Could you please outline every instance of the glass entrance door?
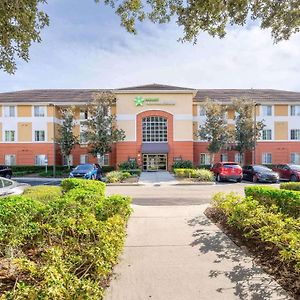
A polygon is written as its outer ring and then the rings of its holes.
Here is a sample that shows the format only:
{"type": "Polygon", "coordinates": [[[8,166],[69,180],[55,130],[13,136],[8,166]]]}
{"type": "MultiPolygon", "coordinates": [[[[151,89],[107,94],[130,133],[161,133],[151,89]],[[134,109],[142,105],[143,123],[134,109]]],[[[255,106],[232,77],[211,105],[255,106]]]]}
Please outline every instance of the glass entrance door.
{"type": "Polygon", "coordinates": [[[143,154],[143,170],[148,171],[157,171],[161,170],[162,171],[166,171],[167,169],[167,154],[143,154]]]}

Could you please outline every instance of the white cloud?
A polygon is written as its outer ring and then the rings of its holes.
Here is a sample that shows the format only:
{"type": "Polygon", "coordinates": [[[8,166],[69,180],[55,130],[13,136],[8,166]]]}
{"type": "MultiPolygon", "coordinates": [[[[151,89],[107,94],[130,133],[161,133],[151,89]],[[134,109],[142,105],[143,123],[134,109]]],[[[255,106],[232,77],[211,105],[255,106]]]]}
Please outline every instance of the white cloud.
{"type": "Polygon", "coordinates": [[[232,28],[224,39],[212,38],[204,34],[200,36],[197,46],[187,43],[182,44],[176,41],[181,34],[175,24],[162,26],[149,24],[144,24],[137,36],[131,36],[119,27],[117,18],[110,22],[108,18],[101,20],[102,27],[97,26],[93,23],[77,23],[56,17],[50,27],[45,33],[43,43],[39,45],[35,45],[32,50],[31,61],[27,64],[21,63],[15,76],[0,74],[0,91],[39,88],[101,88],[120,87],[157,82],[199,88],[268,88],[292,90],[300,90],[300,86],[298,78],[300,73],[300,33],[287,41],[274,45],[268,31],[262,31],[256,26],[232,28]]]}

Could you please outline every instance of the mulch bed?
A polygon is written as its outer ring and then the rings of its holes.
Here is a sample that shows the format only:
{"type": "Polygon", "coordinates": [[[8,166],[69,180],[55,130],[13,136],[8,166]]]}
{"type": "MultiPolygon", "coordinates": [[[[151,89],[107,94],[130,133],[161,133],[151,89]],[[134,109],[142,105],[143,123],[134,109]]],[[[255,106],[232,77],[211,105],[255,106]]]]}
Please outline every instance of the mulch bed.
{"type": "Polygon", "coordinates": [[[261,266],[264,271],[269,274],[293,297],[298,300],[300,300],[300,274],[294,271],[294,264],[283,262],[280,260],[278,248],[271,243],[267,243],[263,242],[257,238],[245,238],[242,231],[226,223],[227,219],[220,209],[208,207],[205,212],[205,215],[214,223],[237,245],[248,252],[252,256],[255,263],[261,266]]]}

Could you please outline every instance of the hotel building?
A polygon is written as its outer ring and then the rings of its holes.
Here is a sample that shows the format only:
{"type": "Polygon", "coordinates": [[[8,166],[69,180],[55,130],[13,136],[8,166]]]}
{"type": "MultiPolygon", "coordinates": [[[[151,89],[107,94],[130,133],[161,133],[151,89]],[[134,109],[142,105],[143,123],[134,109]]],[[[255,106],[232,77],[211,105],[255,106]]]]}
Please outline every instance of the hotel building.
{"type": "MultiPolygon", "coordinates": [[[[116,103],[111,109],[111,113],[116,115],[117,121],[117,126],[125,131],[126,137],[124,141],[116,143],[113,147],[113,151],[102,157],[94,158],[90,153],[82,137],[81,143],[73,149],[70,162],[74,165],[81,163],[94,162],[100,159],[102,164],[115,166],[129,159],[136,159],[144,170],[156,169],[165,170],[170,169],[175,160],[191,160],[196,166],[209,164],[209,154],[207,150],[207,142],[199,140],[195,134],[199,126],[205,122],[205,109],[203,103],[207,97],[230,107],[233,98],[245,97],[259,104],[256,108],[256,120],[263,120],[266,126],[262,133],[261,139],[257,141],[255,153],[255,160],[257,164],[295,163],[300,164],[300,93],[276,90],[240,89],[193,89],[155,84],[118,89],[113,90],[117,98],[116,103]]],[[[71,89],[59,90],[34,90],[0,93],[0,164],[13,165],[43,165],[47,160],[49,165],[53,165],[54,161],[58,165],[65,164],[65,158],[61,155],[59,145],[55,143],[55,139],[58,135],[58,128],[63,123],[58,109],[63,106],[74,106],[76,123],[73,131],[79,137],[83,131],[82,122],[88,117],[85,107],[92,99],[93,94],[100,90],[71,89]]],[[[214,157],[216,161],[239,161],[240,157],[236,151],[224,150],[214,157]]],[[[226,115],[228,126],[234,126],[234,109],[228,108],[226,115]]],[[[246,163],[251,163],[253,159],[253,153],[246,153],[246,163]]]]}

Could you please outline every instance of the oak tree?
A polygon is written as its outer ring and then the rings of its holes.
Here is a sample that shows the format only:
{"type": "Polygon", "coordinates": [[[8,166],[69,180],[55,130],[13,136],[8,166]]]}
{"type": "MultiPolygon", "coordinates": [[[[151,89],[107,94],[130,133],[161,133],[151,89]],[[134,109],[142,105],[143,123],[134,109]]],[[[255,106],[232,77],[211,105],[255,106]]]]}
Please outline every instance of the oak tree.
{"type": "Polygon", "coordinates": [[[84,123],[86,128],[84,133],[85,133],[88,146],[89,146],[90,152],[93,156],[97,157],[98,155],[102,156],[112,151],[112,145],[117,142],[121,141],[125,139],[125,133],[123,129],[117,128],[116,123],[116,117],[111,111],[112,106],[115,105],[116,97],[114,93],[110,91],[102,91],[93,95],[93,99],[88,106],[88,113],[89,117],[84,123]]]}
{"type": "Polygon", "coordinates": [[[207,148],[211,156],[211,163],[213,163],[215,154],[217,153],[230,142],[231,135],[228,126],[226,118],[226,106],[219,103],[210,99],[206,99],[206,101],[202,104],[205,109],[205,114],[206,118],[204,124],[199,126],[198,136],[203,140],[208,142],[208,146],[207,148]]]}
{"type": "Polygon", "coordinates": [[[60,108],[61,117],[63,121],[61,126],[59,128],[59,136],[57,139],[57,141],[60,146],[62,154],[67,158],[67,164],[69,169],[70,167],[70,155],[75,145],[79,143],[79,138],[74,133],[75,122],[74,117],[74,109],[71,107],[64,107],[60,108]]]}

